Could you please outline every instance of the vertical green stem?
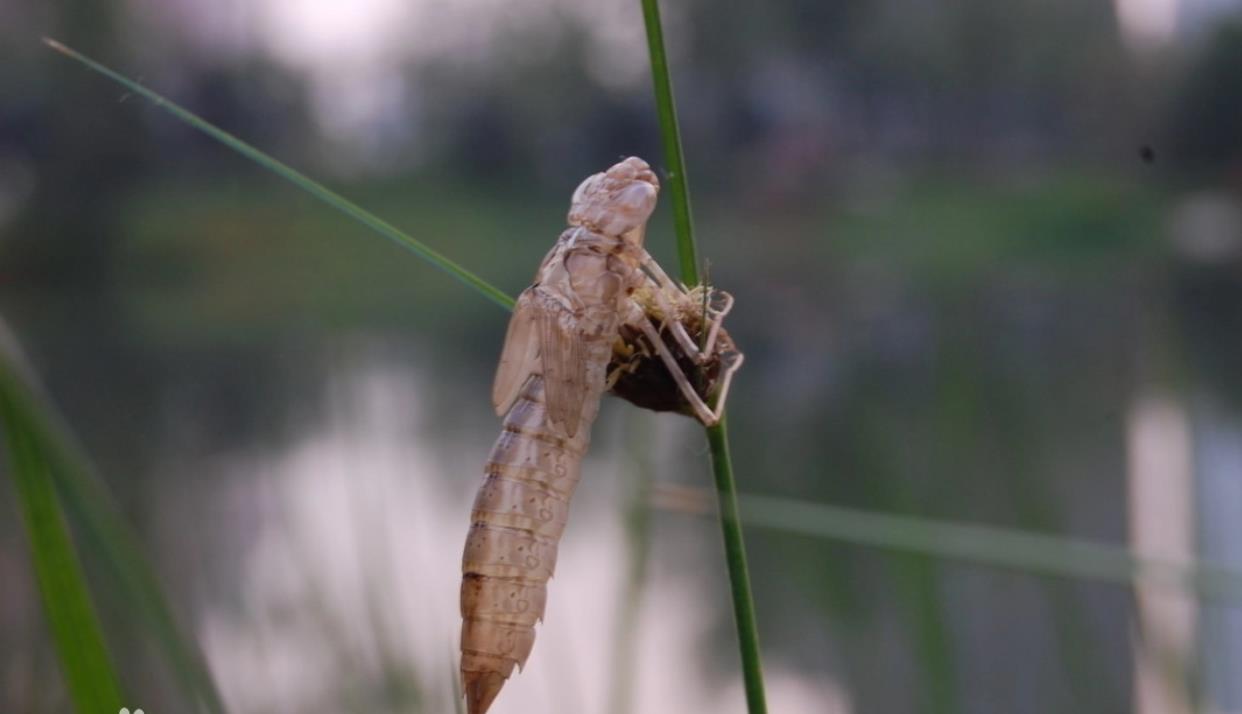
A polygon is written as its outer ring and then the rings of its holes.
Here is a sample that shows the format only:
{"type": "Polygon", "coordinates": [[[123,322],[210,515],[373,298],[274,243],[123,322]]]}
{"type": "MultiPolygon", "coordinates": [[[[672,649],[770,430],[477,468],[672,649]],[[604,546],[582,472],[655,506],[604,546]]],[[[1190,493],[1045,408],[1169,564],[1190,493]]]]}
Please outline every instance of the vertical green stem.
{"type": "MultiPolygon", "coordinates": [[[[735,484],[730,457],[726,424],[723,416],[719,424],[706,429],[715,481],[743,674],[749,714],[767,714],[754,603],[749,577],[735,484]]],[[[665,184],[672,201],[681,278],[686,285],[697,285],[700,280],[689,198],[688,182],[657,0],[641,0],[646,29],[656,103],[668,173],[665,184]]]]}
{"type": "Polygon", "coordinates": [[[687,178],[678,122],[657,0],[642,0],[655,95],[667,171],[665,179],[666,193],[671,196],[681,280],[687,286],[699,284],[697,252],[694,236],[687,178]]]}
{"type": "Polygon", "coordinates": [[[726,421],[723,417],[718,424],[707,429],[713,472],[715,480],[739,644],[749,714],[766,713],[766,706],[754,602],[752,595],[736,490],[730,455],[726,421]]]}

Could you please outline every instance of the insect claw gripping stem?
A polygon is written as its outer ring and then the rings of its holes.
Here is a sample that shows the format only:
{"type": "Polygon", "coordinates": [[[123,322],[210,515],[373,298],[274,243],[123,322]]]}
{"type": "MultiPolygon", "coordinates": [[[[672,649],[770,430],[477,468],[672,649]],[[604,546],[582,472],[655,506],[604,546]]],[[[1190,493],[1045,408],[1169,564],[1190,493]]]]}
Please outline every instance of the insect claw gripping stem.
{"type": "Polygon", "coordinates": [[[684,372],[673,356],[649,318],[640,312],[628,322],[639,328],[651,343],[681,392],[699,420],[706,426],[712,426],[719,422],[720,412],[723,408],[723,401],[718,410],[712,411],[695,390],[684,372]]]}

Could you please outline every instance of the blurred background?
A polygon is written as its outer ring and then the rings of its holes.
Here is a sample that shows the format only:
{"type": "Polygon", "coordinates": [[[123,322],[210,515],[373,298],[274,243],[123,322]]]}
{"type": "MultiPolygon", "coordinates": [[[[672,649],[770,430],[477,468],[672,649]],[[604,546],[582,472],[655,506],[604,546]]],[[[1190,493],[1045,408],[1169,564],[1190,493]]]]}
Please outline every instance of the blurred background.
{"type": "MultiPolygon", "coordinates": [[[[640,9],[634,0],[105,0],[33,2],[0,3],[0,309],[135,528],[182,621],[203,648],[233,712],[452,712],[460,551],[482,465],[498,429],[488,395],[507,315],[451,279],[140,100],[41,46],[44,34],[97,57],[332,186],[515,295],[561,230],[570,192],[583,177],[630,153],[661,163],[640,9]]],[[[1242,565],[1242,2],[1235,0],[691,1],[663,8],[700,236],[712,280],[738,298],[727,326],[748,357],[730,398],[733,452],[743,493],[1088,539],[1171,559],[1242,565]]],[[[1242,613],[1227,602],[1000,570],[751,527],[747,533],[772,712],[1242,712],[1242,613]]],[[[649,505],[651,489],[711,488],[702,433],[685,418],[652,415],[607,398],[530,666],[504,688],[495,712],[743,712],[743,700],[718,526],[709,516],[649,505]]],[[[8,479],[0,501],[0,711],[63,712],[69,706],[43,619],[8,479]]],[[[150,714],[185,711],[163,661],[121,600],[103,588],[98,604],[127,685],[150,714]]],[[[652,252],[675,271],[667,200],[647,233],[652,252]]]]}

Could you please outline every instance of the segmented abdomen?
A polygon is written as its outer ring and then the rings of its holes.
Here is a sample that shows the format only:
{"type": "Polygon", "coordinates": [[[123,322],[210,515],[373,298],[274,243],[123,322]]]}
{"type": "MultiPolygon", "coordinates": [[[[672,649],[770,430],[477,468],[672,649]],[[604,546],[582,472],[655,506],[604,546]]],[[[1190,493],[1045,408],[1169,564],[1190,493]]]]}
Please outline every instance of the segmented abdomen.
{"type": "Polygon", "coordinates": [[[599,390],[592,390],[573,439],[547,420],[542,376],[532,375],[504,419],[503,429],[487,460],[485,480],[476,497],[463,557],[463,579],[461,591],[463,674],[469,703],[484,712],[514,668],[524,666],[534,642],[534,626],[543,616],[546,599],[546,584],[555,570],[558,542],[568,519],[569,504],[580,477],[581,462],[589,442],[590,428],[598,409],[599,390]]]}

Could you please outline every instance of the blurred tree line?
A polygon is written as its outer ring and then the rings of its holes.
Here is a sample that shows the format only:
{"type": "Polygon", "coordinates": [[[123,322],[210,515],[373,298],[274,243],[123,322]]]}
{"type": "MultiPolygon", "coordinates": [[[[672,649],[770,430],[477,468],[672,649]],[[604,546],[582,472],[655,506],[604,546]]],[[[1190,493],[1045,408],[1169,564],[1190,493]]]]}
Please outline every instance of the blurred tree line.
{"type": "MultiPolygon", "coordinates": [[[[998,163],[1037,169],[1065,163],[1132,164],[1141,145],[1153,144],[1160,157],[1219,172],[1238,166],[1239,91],[1236,81],[1242,35],[1236,24],[1223,26],[1205,45],[1173,45],[1151,59],[1126,52],[1109,1],[1023,0],[1001,5],[983,0],[929,3],[918,0],[756,3],[698,1],[670,8],[670,39],[691,157],[703,183],[752,181],[756,173],[776,188],[806,185],[811,194],[865,166],[889,161],[985,169],[998,163]]],[[[254,143],[322,173],[333,174],[332,162],[315,162],[328,138],[316,128],[305,76],[276,62],[258,38],[214,47],[194,42],[195,24],[178,24],[176,11],[144,19],[142,5],[94,0],[7,11],[0,49],[0,147],[10,171],[26,176],[6,190],[23,194],[18,218],[4,224],[2,249],[8,261],[79,261],[95,265],[84,278],[103,279],[96,268],[112,244],[109,209],[128,188],[150,176],[151,161],[159,155],[159,174],[244,170],[209,142],[120,97],[116,89],[42,49],[39,35],[55,36],[150,82],[254,143]],[[73,207],[63,206],[65,194],[77,196],[73,207]]],[[[631,73],[618,80],[601,79],[599,45],[585,29],[588,15],[566,16],[533,0],[530,11],[547,14],[538,31],[514,29],[490,64],[469,63],[453,56],[405,65],[403,75],[418,102],[398,106],[407,116],[384,119],[415,128],[420,148],[383,170],[447,173],[500,183],[579,176],[621,150],[655,154],[657,147],[646,75],[631,73]]],[[[637,7],[623,21],[640,23],[637,7]]]]}

